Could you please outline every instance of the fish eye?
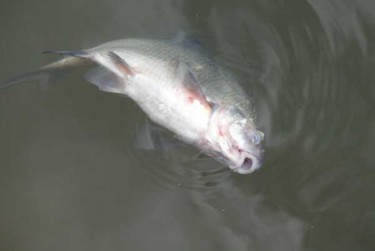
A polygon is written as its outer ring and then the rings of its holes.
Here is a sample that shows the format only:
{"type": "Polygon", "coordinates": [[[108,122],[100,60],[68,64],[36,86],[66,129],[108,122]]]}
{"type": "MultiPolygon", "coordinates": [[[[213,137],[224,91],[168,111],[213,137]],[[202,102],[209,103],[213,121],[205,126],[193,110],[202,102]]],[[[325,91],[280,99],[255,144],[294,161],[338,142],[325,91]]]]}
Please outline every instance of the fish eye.
{"type": "Polygon", "coordinates": [[[253,131],[249,134],[249,138],[252,143],[256,145],[260,143],[261,143],[261,142],[263,139],[263,133],[259,131],[253,131]]]}

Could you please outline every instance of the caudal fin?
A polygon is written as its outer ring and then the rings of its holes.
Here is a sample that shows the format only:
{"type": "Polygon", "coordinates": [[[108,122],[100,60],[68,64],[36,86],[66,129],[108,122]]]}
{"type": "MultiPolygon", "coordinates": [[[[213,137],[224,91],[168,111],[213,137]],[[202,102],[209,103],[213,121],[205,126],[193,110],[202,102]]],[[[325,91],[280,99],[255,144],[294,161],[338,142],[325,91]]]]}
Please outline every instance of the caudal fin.
{"type": "Polygon", "coordinates": [[[3,85],[0,85],[0,89],[7,88],[20,83],[24,83],[35,80],[39,83],[45,85],[51,84],[63,79],[63,78],[67,76],[70,71],[76,67],[81,66],[94,64],[92,61],[84,57],[79,57],[75,54],[62,53],[53,51],[46,52],[47,53],[58,53],[62,55],[72,55],[67,57],[53,63],[44,66],[37,70],[32,71],[21,74],[14,77],[5,82],[3,85]]]}
{"type": "Polygon", "coordinates": [[[41,53],[48,54],[58,54],[64,56],[68,56],[84,58],[88,58],[89,56],[89,54],[85,51],[82,50],[78,51],[69,50],[67,51],[49,50],[45,51],[44,51],[41,53]]]}

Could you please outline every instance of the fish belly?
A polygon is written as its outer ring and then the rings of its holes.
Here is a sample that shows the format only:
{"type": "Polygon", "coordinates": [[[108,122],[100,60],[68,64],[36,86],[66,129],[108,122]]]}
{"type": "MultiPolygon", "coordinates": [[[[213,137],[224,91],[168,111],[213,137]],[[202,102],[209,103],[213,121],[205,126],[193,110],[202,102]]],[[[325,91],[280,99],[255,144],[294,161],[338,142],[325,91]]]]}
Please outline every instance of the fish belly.
{"type": "Polygon", "coordinates": [[[189,100],[184,91],[178,84],[172,85],[164,85],[153,82],[153,80],[144,79],[130,83],[127,90],[128,96],[134,100],[149,117],[152,121],[169,130],[179,138],[188,143],[195,143],[202,139],[205,135],[210,117],[210,111],[200,103],[196,101],[189,100]]]}

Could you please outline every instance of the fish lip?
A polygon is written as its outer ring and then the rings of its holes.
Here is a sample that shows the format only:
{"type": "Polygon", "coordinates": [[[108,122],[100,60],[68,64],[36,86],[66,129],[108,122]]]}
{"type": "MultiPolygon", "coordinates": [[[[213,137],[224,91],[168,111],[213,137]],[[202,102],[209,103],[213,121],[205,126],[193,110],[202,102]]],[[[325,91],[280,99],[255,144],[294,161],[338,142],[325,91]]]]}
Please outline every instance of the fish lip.
{"type": "Polygon", "coordinates": [[[264,151],[263,148],[260,148],[255,151],[239,151],[240,154],[235,157],[233,156],[231,157],[224,154],[219,151],[215,151],[215,154],[208,152],[206,153],[218,161],[229,167],[233,172],[241,174],[248,174],[252,173],[261,167],[263,163],[263,155],[264,151]],[[252,161],[250,166],[245,166],[249,164],[248,160],[252,161]]]}
{"type": "Polygon", "coordinates": [[[262,158],[260,157],[258,157],[252,154],[246,153],[248,154],[244,154],[240,161],[235,165],[229,165],[229,167],[233,172],[241,174],[248,174],[252,173],[258,169],[262,166],[262,158]],[[250,163],[250,167],[249,165],[249,161],[251,161],[250,163]]]}

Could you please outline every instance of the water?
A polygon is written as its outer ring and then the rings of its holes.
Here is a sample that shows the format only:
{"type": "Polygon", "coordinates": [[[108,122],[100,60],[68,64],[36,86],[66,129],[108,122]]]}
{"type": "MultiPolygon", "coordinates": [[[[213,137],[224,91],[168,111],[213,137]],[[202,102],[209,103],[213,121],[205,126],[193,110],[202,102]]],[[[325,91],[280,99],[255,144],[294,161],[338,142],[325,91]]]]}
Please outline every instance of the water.
{"type": "Polygon", "coordinates": [[[228,169],[211,160],[189,161],[190,148],[174,153],[140,152],[132,148],[133,133],[145,116],[131,100],[99,91],[82,79],[83,71],[77,71],[61,83],[42,91],[35,82],[0,91],[0,250],[279,250],[375,250],[375,158],[373,154],[375,147],[374,119],[375,93],[374,49],[375,5],[373,1],[331,0],[291,1],[166,1],[103,1],[69,0],[58,2],[41,0],[17,2],[5,0],[0,11],[2,64],[0,76],[4,81],[10,77],[53,61],[56,57],[38,53],[48,49],[78,49],[92,46],[118,38],[129,37],[166,38],[179,29],[196,34],[224,66],[228,67],[250,94],[258,112],[258,125],[266,134],[266,155],[264,167],[254,174],[243,176],[230,173],[228,169]]]}

